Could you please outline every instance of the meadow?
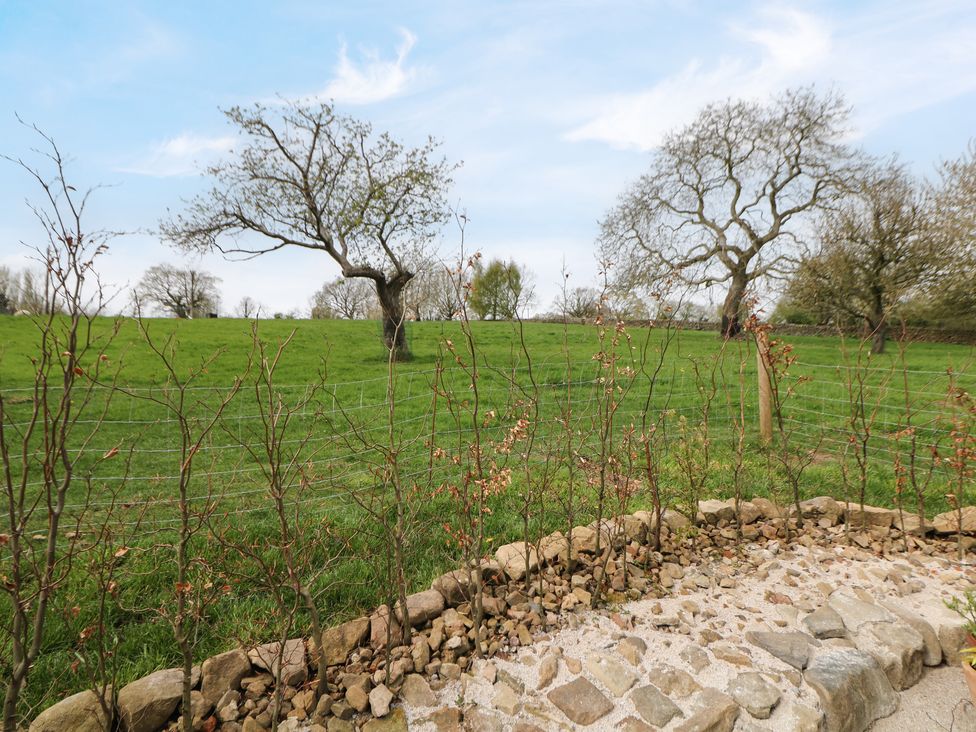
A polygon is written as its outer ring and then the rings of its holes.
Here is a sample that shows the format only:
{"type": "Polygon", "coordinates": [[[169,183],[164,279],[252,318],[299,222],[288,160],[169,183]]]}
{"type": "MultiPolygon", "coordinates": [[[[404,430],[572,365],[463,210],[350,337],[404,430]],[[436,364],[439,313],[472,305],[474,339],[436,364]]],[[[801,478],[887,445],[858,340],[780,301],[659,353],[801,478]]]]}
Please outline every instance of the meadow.
{"type": "MultiPolygon", "coordinates": [[[[196,650],[200,658],[236,645],[276,638],[275,611],[271,595],[250,583],[230,545],[215,540],[214,525],[252,546],[273,545],[277,517],[269,508],[260,447],[266,425],[258,402],[274,393],[280,405],[299,405],[280,448],[303,475],[287,509],[299,524],[328,531],[337,541],[318,545],[306,561],[321,568],[315,579],[322,612],[330,625],[370,610],[389,596],[388,543],[370,513],[388,513],[392,454],[411,503],[406,573],[410,590],[425,589],[434,576],[459,565],[459,548],[450,531],[462,458],[475,434],[492,446],[492,461],[509,475],[485,519],[489,546],[520,539],[526,525],[534,535],[566,527],[560,508],[573,462],[593,466],[608,449],[600,436],[612,387],[615,470],[626,471],[636,446],[620,436],[660,417],[663,450],[685,445],[701,460],[703,497],[731,497],[730,467],[736,456],[736,415],[747,418],[742,493],[784,499],[784,477],[757,436],[756,354],[749,338],[724,344],[714,333],[633,327],[621,332],[585,324],[473,322],[474,357],[465,351],[466,335],[457,322],[409,323],[410,360],[390,366],[378,322],[267,320],[258,324],[232,319],[182,321],[165,319],[146,321],[153,342],[170,345],[176,374],[196,374],[182,396],[189,430],[203,428],[238,376],[244,382],[195,456],[190,494],[209,524],[193,541],[202,572],[227,589],[207,608],[196,650]],[[270,350],[290,338],[275,372],[273,387],[256,382],[261,360],[254,352],[255,334],[270,350]],[[507,451],[499,448],[520,418],[529,418],[532,440],[507,451]],[[546,472],[545,492],[527,512],[523,496],[535,470],[546,472]],[[478,364],[478,417],[472,418],[471,362],[478,364]]],[[[159,402],[175,389],[134,320],[121,320],[78,430],[76,471],[86,479],[65,510],[72,531],[102,530],[127,553],[110,612],[111,648],[119,682],[180,662],[164,612],[176,577],[169,557],[180,520],[174,485],[182,457],[178,419],[159,402]]],[[[892,507],[896,499],[895,464],[905,443],[893,437],[905,428],[906,393],[922,446],[946,440],[954,413],[949,386],[974,391],[973,348],[921,342],[868,358],[856,341],[819,337],[790,337],[794,361],[781,382],[785,436],[795,452],[811,451],[812,462],[802,475],[801,494],[843,497],[850,466],[851,404],[865,404],[871,419],[866,501],[892,507]]],[[[86,685],[83,631],[91,625],[97,602],[92,566],[79,562],[62,591],[23,702],[27,713],[86,685]]],[[[29,318],[0,318],[0,383],[8,436],[27,422],[38,332],[29,318]]],[[[678,507],[685,496],[681,463],[667,455],[661,467],[665,501],[678,507]]],[[[946,510],[947,472],[938,465],[928,489],[928,515],[946,510]]],[[[575,508],[577,525],[592,520],[597,510],[594,481],[583,480],[575,508]]],[[[646,489],[614,499],[631,511],[651,505],[646,489]]],[[[96,318],[91,335],[108,339],[115,321],[96,318]]]]}

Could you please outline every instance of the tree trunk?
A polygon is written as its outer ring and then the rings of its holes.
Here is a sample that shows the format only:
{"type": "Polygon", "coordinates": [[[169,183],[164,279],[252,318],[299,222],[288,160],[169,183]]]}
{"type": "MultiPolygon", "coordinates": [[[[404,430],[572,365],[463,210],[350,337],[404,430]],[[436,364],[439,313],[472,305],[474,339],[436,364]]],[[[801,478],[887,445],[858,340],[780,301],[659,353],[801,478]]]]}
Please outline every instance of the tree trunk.
{"type": "Polygon", "coordinates": [[[737,272],[732,277],[728,291],[722,307],[721,322],[721,334],[724,339],[733,338],[740,334],[742,328],[740,320],[741,309],[748,282],[745,272],[737,272]]]}
{"type": "Polygon", "coordinates": [[[406,321],[402,297],[403,288],[413,275],[395,277],[389,281],[376,280],[375,285],[382,312],[383,332],[383,338],[386,348],[392,350],[395,359],[399,361],[410,359],[409,348],[405,337],[406,321]]]}
{"type": "Polygon", "coordinates": [[[885,350],[888,326],[887,321],[883,314],[875,314],[868,322],[868,326],[870,330],[871,344],[871,354],[882,354],[885,350]]]}

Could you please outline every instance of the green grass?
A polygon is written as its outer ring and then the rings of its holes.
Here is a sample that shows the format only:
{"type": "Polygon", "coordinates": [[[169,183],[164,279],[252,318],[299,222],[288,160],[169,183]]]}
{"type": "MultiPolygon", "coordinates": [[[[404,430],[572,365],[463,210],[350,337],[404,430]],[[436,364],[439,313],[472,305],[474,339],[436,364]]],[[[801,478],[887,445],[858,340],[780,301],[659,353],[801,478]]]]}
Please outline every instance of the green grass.
{"type": "MultiPolygon", "coordinates": [[[[312,435],[301,456],[313,462],[313,480],[298,512],[305,527],[327,524],[349,541],[349,550],[319,578],[323,611],[332,622],[360,613],[383,601],[387,586],[383,575],[384,539],[371,530],[350,494],[390,504],[379,476],[384,460],[376,450],[340,437],[356,426],[371,443],[382,439],[386,428],[386,359],[377,322],[263,321],[259,338],[274,345],[295,332],[275,377],[285,401],[294,401],[324,375],[322,391],[295,424],[294,439],[312,435]]],[[[87,450],[93,458],[118,445],[122,455],[99,466],[92,476],[96,504],[118,491],[125,505],[115,507],[112,543],[134,547],[119,573],[119,600],[112,609],[110,633],[116,637],[120,679],[126,680],[178,662],[171,634],[157,610],[171,599],[175,578],[171,548],[175,514],[173,478],[180,463],[172,417],[147,397],[167,389],[157,357],[147,348],[134,322],[125,321],[106,354],[127,394],[116,393],[87,450]],[[133,456],[128,480],[121,482],[126,454],[133,456]]],[[[410,323],[408,333],[413,359],[397,366],[396,432],[402,473],[418,483],[416,530],[410,538],[408,575],[414,589],[424,588],[433,576],[457,565],[458,552],[440,526],[451,519],[453,504],[447,492],[432,490],[444,482],[457,484],[458,470],[447,461],[439,461],[431,485],[426,480],[433,372],[447,340],[460,347],[464,338],[457,323],[410,323]]],[[[730,417],[740,359],[745,362],[749,421],[755,426],[756,356],[745,342],[724,346],[714,333],[681,332],[671,344],[657,385],[653,405],[675,410],[668,423],[673,446],[682,415],[693,426],[701,417],[693,364],[715,365],[719,388],[710,425],[712,455],[707,484],[710,495],[729,497],[730,417]]],[[[525,334],[540,395],[540,416],[531,467],[562,448],[564,433],[555,420],[571,386],[580,456],[597,458],[598,339],[595,327],[529,322],[525,334]]],[[[790,337],[798,360],[790,374],[805,377],[785,406],[793,444],[805,450],[819,445],[817,459],[804,475],[803,495],[841,494],[847,400],[841,342],[834,338],[790,337]]],[[[256,467],[239,445],[256,441],[260,432],[252,385],[238,394],[197,459],[193,495],[215,497],[221,525],[259,546],[272,544],[276,530],[256,467]]],[[[203,418],[246,365],[252,342],[250,322],[228,320],[150,321],[150,333],[159,342],[175,336],[177,369],[185,374],[216,356],[192,384],[190,411],[203,418]]],[[[93,621],[93,573],[79,564],[55,604],[41,659],[33,671],[23,704],[26,716],[85,683],[81,670],[70,669],[79,651],[78,633],[93,621]]],[[[240,642],[275,636],[273,605],[266,593],[255,591],[239,561],[202,536],[194,550],[211,564],[206,571],[230,585],[230,593],[209,609],[198,648],[200,658],[240,642]]],[[[473,326],[479,354],[482,413],[496,411],[484,433],[496,440],[522,411],[525,395],[512,388],[510,373],[525,388],[528,368],[513,324],[485,322],[473,326]]],[[[893,505],[893,434],[901,425],[903,405],[897,349],[893,343],[888,354],[869,360],[868,403],[878,405],[867,498],[872,504],[893,505]]],[[[959,384],[973,391],[972,348],[939,344],[912,344],[907,351],[909,383],[925,439],[945,432],[947,366],[962,372],[959,384]]],[[[29,319],[0,317],[0,383],[12,421],[25,418],[38,332],[29,319]]],[[[493,500],[487,531],[495,544],[520,538],[519,494],[524,484],[524,463],[518,449],[496,457],[514,470],[511,487],[493,500]]],[[[746,466],[748,495],[782,494],[784,482],[750,434],[746,466]]],[[[616,434],[638,417],[646,395],[646,380],[638,376],[621,400],[616,434]]],[[[457,455],[471,437],[448,418],[442,401],[436,427],[438,444],[457,455]]],[[[631,330],[635,356],[646,347],[653,358],[664,337],[663,331],[631,330]]],[[[556,501],[550,500],[547,510],[532,517],[533,532],[563,528],[556,501]]],[[[454,366],[443,377],[459,399],[471,401],[466,377],[454,366]]],[[[945,510],[943,474],[929,492],[931,512],[945,510]]],[[[586,523],[594,514],[593,492],[583,492],[577,523],[586,523]]],[[[679,492],[681,478],[673,461],[666,466],[669,493],[679,492]]],[[[98,506],[83,517],[82,525],[97,524],[107,507],[98,506]]],[[[554,490],[561,490],[567,475],[565,461],[555,469],[554,490]]],[[[111,330],[112,320],[96,320],[93,333],[102,337],[111,330]]],[[[631,501],[631,510],[649,504],[641,492],[631,501]]],[[[68,514],[76,517],[81,499],[75,491],[68,514]]],[[[324,567],[328,551],[321,548],[311,561],[324,567]]],[[[849,359],[854,359],[857,343],[848,342],[849,359]]],[[[96,404],[110,392],[99,391],[96,404]]]]}

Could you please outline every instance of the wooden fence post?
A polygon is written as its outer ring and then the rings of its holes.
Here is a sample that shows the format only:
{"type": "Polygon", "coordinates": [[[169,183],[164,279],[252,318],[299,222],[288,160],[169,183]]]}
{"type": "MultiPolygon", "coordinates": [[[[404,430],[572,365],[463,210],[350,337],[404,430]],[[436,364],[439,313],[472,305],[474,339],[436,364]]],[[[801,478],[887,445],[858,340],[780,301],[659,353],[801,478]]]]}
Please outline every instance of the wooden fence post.
{"type": "Polygon", "coordinates": [[[769,345],[767,332],[761,330],[756,333],[759,407],[759,418],[760,436],[763,443],[769,445],[772,441],[772,393],[770,377],[769,345]]]}

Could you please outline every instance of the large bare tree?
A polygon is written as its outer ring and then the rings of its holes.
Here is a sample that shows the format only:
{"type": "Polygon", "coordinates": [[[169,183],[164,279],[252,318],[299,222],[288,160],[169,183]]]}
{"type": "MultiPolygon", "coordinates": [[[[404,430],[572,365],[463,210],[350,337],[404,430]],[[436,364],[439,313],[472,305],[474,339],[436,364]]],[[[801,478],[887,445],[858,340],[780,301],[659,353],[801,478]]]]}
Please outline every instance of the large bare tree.
{"type": "Polygon", "coordinates": [[[382,309],[385,344],[400,357],[408,356],[404,327],[403,290],[414,275],[408,263],[417,259],[446,221],[449,211],[445,197],[453,167],[437,154],[437,145],[432,139],[418,147],[408,147],[386,134],[375,134],[370,124],[337,114],[330,105],[293,102],[277,107],[231,108],[225,114],[242,136],[233,156],[209,169],[213,189],[192,201],[185,212],[162,224],[163,236],[184,249],[216,249],[226,254],[251,257],[291,246],[323,251],[339,266],[344,277],[372,280],[382,309]]]}
{"type": "Polygon", "coordinates": [[[322,288],[313,295],[311,307],[311,318],[316,319],[336,318],[354,320],[367,318],[370,310],[371,303],[375,302],[373,289],[370,285],[369,281],[360,279],[348,279],[340,277],[324,284],[322,288]]]}
{"type": "Polygon", "coordinates": [[[842,140],[849,109],[835,93],[818,94],[812,89],[789,90],[765,104],[732,99],[705,107],[691,123],[668,134],[652,158],[650,169],[622,195],[602,223],[601,242],[603,257],[613,261],[629,287],[675,277],[690,285],[705,287],[728,283],[722,308],[722,334],[727,338],[738,334],[746,291],[758,280],[788,273],[798,262],[797,245],[801,243],[801,218],[832,200],[839,193],[851,155],[842,140]]]}
{"type": "Polygon", "coordinates": [[[861,178],[855,189],[837,208],[824,214],[818,226],[819,248],[800,265],[790,283],[788,294],[791,299],[836,322],[850,321],[863,323],[872,341],[871,352],[883,353],[892,312],[908,297],[924,292],[936,282],[938,274],[943,271],[945,258],[932,234],[928,206],[921,188],[899,165],[891,163],[870,168],[861,178]]]}
{"type": "Polygon", "coordinates": [[[189,268],[183,268],[168,264],[160,264],[149,268],[144,274],[137,287],[135,293],[138,302],[150,302],[179,319],[199,317],[215,310],[220,298],[218,288],[219,279],[209,273],[189,268]]]}

